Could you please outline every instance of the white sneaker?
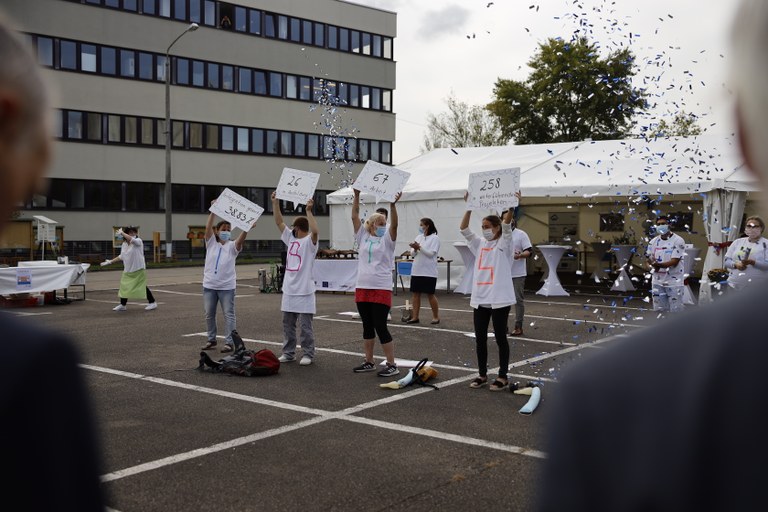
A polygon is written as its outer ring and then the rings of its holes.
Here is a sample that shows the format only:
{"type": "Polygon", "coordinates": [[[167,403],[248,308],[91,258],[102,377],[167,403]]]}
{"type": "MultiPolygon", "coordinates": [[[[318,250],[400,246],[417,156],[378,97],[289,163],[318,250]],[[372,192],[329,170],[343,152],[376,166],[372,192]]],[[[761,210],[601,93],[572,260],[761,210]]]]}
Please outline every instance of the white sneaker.
{"type": "Polygon", "coordinates": [[[305,355],[301,358],[301,359],[299,363],[300,365],[305,366],[312,364],[313,360],[309,356],[305,355]]]}
{"type": "Polygon", "coordinates": [[[126,311],[127,309],[127,307],[121,304],[119,304],[113,308],[113,311],[126,311]]]}
{"type": "Polygon", "coordinates": [[[157,309],[158,306],[156,302],[153,302],[149,304],[144,308],[147,311],[157,309]]]}
{"type": "Polygon", "coordinates": [[[392,317],[390,312],[387,317],[387,320],[390,321],[392,320],[392,317]]]}
{"type": "Polygon", "coordinates": [[[284,355],[279,356],[278,360],[282,363],[287,363],[295,361],[295,358],[291,357],[289,357],[283,354],[284,355]]]}

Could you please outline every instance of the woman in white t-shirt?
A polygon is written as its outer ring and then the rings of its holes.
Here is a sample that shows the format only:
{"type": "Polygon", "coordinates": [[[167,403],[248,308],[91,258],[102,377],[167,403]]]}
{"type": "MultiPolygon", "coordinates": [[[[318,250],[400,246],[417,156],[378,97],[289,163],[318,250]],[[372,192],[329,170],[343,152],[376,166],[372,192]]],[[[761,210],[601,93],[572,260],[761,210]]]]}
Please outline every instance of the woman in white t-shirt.
{"type": "Polygon", "coordinates": [[[352,210],[352,220],[358,251],[358,269],[355,293],[355,300],[363,325],[365,359],[363,363],[352,370],[357,373],[368,372],[376,370],[373,358],[375,338],[377,334],[387,361],[385,368],[377,372],[382,378],[400,374],[394,359],[394,343],[387,327],[387,321],[392,301],[392,270],[398,225],[398,216],[396,206],[401,194],[397,194],[391,205],[389,217],[389,229],[387,229],[387,219],[381,213],[374,213],[363,224],[360,219],[360,191],[353,188],[354,194],[352,210]]]}
{"type": "Polygon", "coordinates": [[[282,286],[282,303],[284,339],[280,361],[286,363],[294,361],[297,339],[297,321],[300,328],[301,345],[303,354],[299,364],[303,366],[312,364],[315,356],[315,341],[313,329],[313,317],[316,312],[315,287],[313,276],[313,268],[318,248],[319,227],[313,214],[313,200],[309,199],[306,204],[306,217],[302,216],[294,218],[292,226],[288,227],[284,223],[279,201],[274,191],[271,196],[273,207],[273,216],[278,229],[281,233],[281,238],[287,249],[286,254],[285,275],[282,286]]]}
{"type": "Polygon", "coordinates": [[[762,237],[765,226],[763,220],[757,216],[752,216],[746,219],[745,236],[734,241],[730,246],[725,257],[725,266],[730,270],[728,285],[737,290],[742,289],[754,282],[768,276],[768,239],[762,237]]]}
{"type": "Polygon", "coordinates": [[[431,218],[421,218],[419,228],[419,234],[410,245],[410,253],[413,258],[411,273],[410,291],[412,292],[413,312],[411,318],[405,322],[410,324],[419,323],[419,316],[422,292],[427,294],[432,312],[432,319],[431,324],[439,324],[439,309],[438,302],[435,292],[438,273],[437,264],[438,254],[440,247],[440,240],[437,235],[437,230],[431,218]]]}
{"type": "Polygon", "coordinates": [[[208,218],[204,238],[206,246],[206,255],[203,280],[203,289],[204,309],[207,331],[207,344],[201,348],[207,350],[215,349],[217,342],[217,330],[216,317],[217,305],[220,304],[225,320],[226,338],[221,353],[232,352],[234,348],[231,334],[236,328],[235,301],[236,279],[235,265],[236,259],[243,247],[247,232],[243,231],[233,242],[231,238],[231,224],[224,219],[213,226],[215,215],[211,212],[208,218]]]}
{"type": "Polygon", "coordinates": [[[503,390],[508,384],[507,374],[510,354],[507,336],[507,322],[511,307],[515,302],[514,288],[509,285],[512,281],[509,254],[512,249],[512,232],[511,225],[513,210],[509,209],[503,221],[495,214],[484,217],[481,224],[483,237],[479,237],[469,229],[471,211],[466,211],[460,226],[461,233],[465,238],[469,248],[475,257],[473,281],[470,303],[474,310],[474,326],[479,374],[470,384],[473,389],[485,386],[487,382],[487,366],[488,354],[487,343],[489,320],[493,323],[494,333],[499,352],[499,367],[498,376],[490,386],[491,391],[503,390]]]}

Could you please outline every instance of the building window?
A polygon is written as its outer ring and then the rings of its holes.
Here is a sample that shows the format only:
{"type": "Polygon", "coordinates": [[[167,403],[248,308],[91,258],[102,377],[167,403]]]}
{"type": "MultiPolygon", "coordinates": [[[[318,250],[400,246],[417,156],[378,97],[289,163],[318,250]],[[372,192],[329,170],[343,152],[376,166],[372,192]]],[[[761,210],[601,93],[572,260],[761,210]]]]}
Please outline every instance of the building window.
{"type": "Polygon", "coordinates": [[[255,93],[261,95],[267,95],[267,84],[266,73],[262,71],[255,71],[254,75],[255,79],[254,90],[255,93]]]}
{"type": "Polygon", "coordinates": [[[205,73],[205,67],[202,61],[193,60],[192,63],[192,86],[202,87],[205,85],[205,81],[204,77],[205,73]]]}
{"type": "Polygon", "coordinates": [[[360,53],[361,49],[360,32],[356,30],[353,30],[350,32],[351,36],[351,51],[354,53],[360,53]]]}
{"type": "Polygon", "coordinates": [[[375,57],[382,57],[382,37],[379,35],[372,35],[372,55],[375,57]]]}
{"type": "Polygon", "coordinates": [[[249,10],[249,32],[252,34],[261,35],[261,11],[257,10],[249,10]]]}
{"type": "Polygon", "coordinates": [[[227,65],[221,65],[222,81],[222,89],[231,91],[234,90],[234,67],[227,65]]]}
{"type": "Polygon", "coordinates": [[[124,133],[124,142],[134,144],[138,142],[137,125],[137,118],[132,116],[126,116],[124,119],[125,128],[124,133]]]}
{"type": "Polygon", "coordinates": [[[381,90],[378,88],[371,88],[371,109],[377,110],[381,110],[381,90]]]}
{"type": "Polygon", "coordinates": [[[247,28],[247,12],[245,7],[236,6],[234,12],[235,18],[234,20],[235,30],[241,32],[246,32],[247,28]]]}
{"type": "Polygon", "coordinates": [[[189,85],[189,60],[182,58],[175,58],[176,66],[176,83],[180,85],[189,85]]]}
{"type": "Polygon", "coordinates": [[[209,124],[210,125],[206,125],[206,149],[213,150],[219,150],[219,137],[218,126],[209,124]]]}
{"type": "Polygon", "coordinates": [[[216,2],[213,0],[205,0],[204,7],[204,24],[208,26],[216,26],[216,13],[215,15],[216,7],[216,2]]]}
{"type": "Polygon", "coordinates": [[[190,149],[203,149],[203,123],[195,123],[191,122],[189,125],[189,145],[190,149]]]}
{"type": "Polygon", "coordinates": [[[319,135],[313,134],[309,134],[307,137],[307,156],[314,158],[319,158],[319,144],[320,142],[319,135]]]}
{"type": "Polygon", "coordinates": [[[221,128],[222,140],[221,149],[225,151],[233,151],[234,147],[234,128],[231,126],[222,126],[221,128]]]}
{"type": "Polygon", "coordinates": [[[349,86],[349,106],[356,107],[360,106],[360,87],[354,84],[349,86]]]}
{"type": "Polygon", "coordinates": [[[306,156],[306,135],[302,133],[295,133],[294,136],[294,155],[303,157],[306,156]]]}
{"type": "Polygon", "coordinates": [[[87,140],[98,142],[101,142],[102,138],[102,118],[101,114],[95,113],[86,113],[87,140]]]}
{"type": "Polygon", "coordinates": [[[339,28],[339,49],[343,51],[349,51],[349,29],[343,28],[339,28]]]}
{"type": "Polygon", "coordinates": [[[309,101],[311,97],[311,89],[310,78],[306,77],[299,77],[299,99],[306,101],[309,101]]]}
{"type": "Polygon", "coordinates": [[[131,50],[120,50],[120,72],[121,76],[126,77],[135,77],[135,52],[131,50]]]}
{"type": "Polygon", "coordinates": [[[201,7],[201,0],[189,0],[189,22],[199,23],[198,24],[202,22],[201,7]]]}
{"type": "Polygon", "coordinates": [[[278,38],[284,40],[288,40],[288,18],[282,15],[278,15],[277,20],[278,18],[278,38]]]}
{"type": "Polygon", "coordinates": [[[82,112],[73,111],[67,111],[67,138],[72,139],[83,139],[82,112]]]}
{"type": "Polygon", "coordinates": [[[184,148],[184,122],[178,121],[172,121],[173,137],[172,144],[174,148],[184,148]]]}
{"type": "Polygon", "coordinates": [[[218,89],[220,81],[219,72],[219,65],[214,63],[207,63],[207,75],[208,73],[207,82],[207,87],[209,88],[218,89]]]}
{"type": "Polygon", "coordinates": [[[166,57],[163,55],[156,55],[156,76],[158,81],[164,82],[166,79],[166,57]]]}
{"type": "Polygon", "coordinates": [[[358,139],[358,161],[365,161],[369,160],[369,151],[368,153],[369,146],[368,141],[364,139],[358,139]]]}
{"type": "Polygon", "coordinates": [[[382,106],[383,110],[390,112],[392,111],[392,104],[391,100],[392,96],[392,91],[388,90],[383,90],[382,95],[382,106]]]}
{"type": "Polygon", "coordinates": [[[392,155],[391,142],[385,141],[381,143],[381,153],[382,163],[386,163],[390,164],[392,161],[392,155]]]}
{"type": "Polygon", "coordinates": [[[159,184],[149,183],[145,183],[125,182],[126,200],[126,211],[156,211],[160,209],[160,189],[159,184]]]}
{"type": "Polygon", "coordinates": [[[333,49],[338,49],[338,28],[329,24],[328,29],[328,48],[333,49]]]}
{"type": "Polygon", "coordinates": [[[85,44],[81,44],[80,59],[81,57],[81,70],[88,72],[96,72],[97,70],[96,53],[97,55],[96,47],[95,45],[85,44]]]}
{"type": "Polygon", "coordinates": [[[159,4],[159,10],[158,14],[163,17],[170,17],[171,15],[170,10],[170,6],[171,0],[158,0],[159,4]]]}
{"type": "Polygon", "coordinates": [[[140,52],[139,55],[139,78],[146,80],[153,80],[153,55],[148,53],[140,52]]]}
{"type": "Polygon", "coordinates": [[[313,43],[313,22],[306,20],[302,20],[302,37],[301,42],[304,44],[309,45],[313,43]]]}
{"type": "Polygon", "coordinates": [[[282,73],[270,72],[269,75],[270,79],[270,83],[269,92],[270,96],[278,97],[282,97],[282,73]]]}
{"type": "Polygon", "coordinates": [[[249,152],[249,129],[247,128],[237,127],[237,150],[241,152],[249,152]]]}
{"type": "Polygon", "coordinates": [[[251,148],[254,153],[264,153],[264,130],[260,129],[251,129],[251,148]]]}
{"type": "Polygon", "coordinates": [[[285,97],[291,99],[298,99],[298,86],[297,82],[299,78],[293,75],[286,75],[286,88],[285,97]]]}
{"type": "Polygon", "coordinates": [[[101,73],[108,75],[116,75],[116,49],[107,47],[101,47],[101,73]]]}
{"type": "Polygon", "coordinates": [[[267,133],[267,139],[266,154],[278,154],[279,150],[278,143],[278,132],[273,130],[267,130],[266,135],[267,133]]]}
{"type": "Polygon", "coordinates": [[[292,17],[290,20],[290,32],[289,36],[291,41],[296,42],[301,42],[301,20],[292,17]]]}
{"type": "Polygon", "coordinates": [[[363,32],[362,37],[362,53],[365,55],[370,55],[371,53],[371,34],[363,32]]]}
{"type": "Polygon", "coordinates": [[[174,8],[173,17],[177,20],[186,21],[187,17],[186,8],[186,0],[174,0],[174,8]]]}
{"type": "Polygon", "coordinates": [[[392,48],[393,42],[392,38],[384,37],[383,40],[383,58],[391,60],[393,57],[392,48]]]}
{"type": "Polygon", "coordinates": [[[154,144],[154,120],[147,118],[142,118],[140,123],[141,129],[141,143],[143,144],[150,145],[154,144]]]}
{"type": "Polygon", "coordinates": [[[599,216],[599,230],[602,232],[624,232],[624,215],[620,213],[601,213],[599,216]]]}
{"type": "Polygon", "coordinates": [[[314,44],[317,46],[323,47],[325,43],[324,44],[324,39],[325,25],[322,23],[314,23],[314,44]]]}
{"type": "Polygon", "coordinates": [[[346,83],[339,82],[338,87],[338,92],[337,99],[340,103],[344,105],[348,104],[348,88],[346,83]]]}
{"type": "Polygon", "coordinates": [[[352,161],[357,161],[357,139],[347,139],[347,149],[348,159],[352,161]]]}
{"type": "Polygon", "coordinates": [[[61,40],[60,43],[60,68],[75,70],[77,69],[77,64],[76,43],[74,42],[61,40]]]}
{"type": "Polygon", "coordinates": [[[361,107],[364,108],[370,108],[370,88],[368,87],[362,86],[360,89],[361,103],[361,107]]]}
{"type": "Polygon", "coordinates": [[[290,132],[281,132],[280,137],[281,142],[280,145],[280,153],[283,155],[291,155],[293,150],[292,143],[292,137],[290,132]]]}
{"type": "Polygon", "coordinates": [[[53,67],[54,63],[53,54],[53,39],[45,37],[37,37],[37,55],[39,64],[44,66],[53,67]]]}
{"type": "Polygon", "coordinates": [[[121,142],[121,120],[120,116],[114,115],[108,115],[108,131],[107,142],[114,142],[118,143],[121,142]]]}
{"type": "Polygon", "coordinates": [[[265,13],[264,16],[264,35],[269,38],[276,38],[276,21],[274,15],[265,13]]]}
{"type": "Polygon", "coordinates": [[[238,91],[244,93],[252,93],[252,70],[245,68],[238,68],[238,91]]]}

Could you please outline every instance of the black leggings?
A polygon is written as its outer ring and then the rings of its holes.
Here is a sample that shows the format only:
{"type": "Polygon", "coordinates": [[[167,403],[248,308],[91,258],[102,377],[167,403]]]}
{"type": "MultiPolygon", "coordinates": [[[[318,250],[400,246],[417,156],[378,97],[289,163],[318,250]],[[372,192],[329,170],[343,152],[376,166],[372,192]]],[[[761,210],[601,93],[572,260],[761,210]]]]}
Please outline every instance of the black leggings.
{"type": "Polygon", "coordinates": [[[384,304],[369,302],[357,302],[356,304],[363,324],[363,339],[374,339],[377,333],[381,344],[389,343],[393,339],[387,328],[387,317],[391,308],[384,304]]]}
{"type": "MultiPolygon", "coordinates": [[[[153,303],[156,301],[155,300],[151,292],[147,286],[146,290],[146,294],[148,303],[153,303]]],[[[125,306],[127,304],[128,300],[127,298],[122,298],[121,296],[120,301],[121,305],[125,306]]]]}
{"type": "Polygon", "coordinates": [[[499,350],[499,366],[498,377],[506,380],[510,353],[507,337],[507,325],[508,315],[512,307],[508,306],[503,308],[493,309],[485,307],[479,307],[475,309],[473,317],[476,341],[476,349],[479,371],[479,375],[483,377],[487,377],[487,365],[488,355],[487,338],[489,321],[492,320],[495,335],[495,339],[499,350]]]}

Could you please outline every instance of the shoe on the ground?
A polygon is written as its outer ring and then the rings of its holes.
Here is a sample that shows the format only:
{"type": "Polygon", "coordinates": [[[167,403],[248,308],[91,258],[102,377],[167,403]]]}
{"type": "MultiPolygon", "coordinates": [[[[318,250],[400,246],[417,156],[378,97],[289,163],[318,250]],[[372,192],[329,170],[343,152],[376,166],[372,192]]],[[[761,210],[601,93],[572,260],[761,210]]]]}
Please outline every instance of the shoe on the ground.
{"type": "Polygon", "coordinates": [[[501,381],[500,379],[496,379],[489,387],[490,391],[499,391],[503,390],[508,386],[508,382],[501,381]]]}
{"type": "Polygon", "coordinates": [[[508,333],[512,336],[521,336],[523,335],[523,331],[521,327],[515,327],[513,331],[510,333],[508,333]]]}
{"type": "Polygon", "coordinates": [[[406,321],[406,324],[416,324],[420,323],[420,321],[417,317],[417,319],[410,319],[406,321]]]}
{"type": "Polygon", "coordinates": [[[119,304],[113,308],[113,311],[126,311],[127,309],[127,307],[121,304],[119,304]]]}
{"type": "Polygon", "coordinates": [[[305,366],[310,365],[312,364],[313,360],[309,356],[305,355],[300,359],[299,365],[305,366]]]}
{"type": "Polygon", "coordinates": [[[477,389],[483,387],[487,384],[487,377],[477,377],[471,381],[469,386],[471,387],[469,388],[477,389]]]}
{"type": "Polygon", "coordinates": [[[210,341],[208,341],[207,344],[202,347],[201,346],[201,350],[212,350],[217,346],[217,342],[214,340],[210,341]]]}
{"type": "Polygon", "coordinates": [[[355,373],[359,373],[370,372],[375,370],[375,366],[373,362],[364,361],[362,364],[352,369],[355,373]]]}
{"type": "Polygon", "coordinates": [[[438,319],[434,319],[430,322],[432,325],[436,325],[440,323],[440,320],[438,319]]]}
{"type": "Polygon", "coordinates": [[[286,356],[285,354],[281,354],[278,359],[281,363],[287,363],[295,361],[295,358],[293,357],[286,356]]]}
{"type": "Polygon", "coordinates": [[[389,321],[393,320],[392,319],[391,313],[388,313],[387,320],[389,321]]]}
{"type": "Polygon", "coordinates": [[[157,309],[158,306],[156,302],[151,302],[153,303],[148,304],[144,309],[148,311],[157,309]]]}
{"type": "Polygon", "coordinates": [[[384,369],[380,370],[377,374],[379,377],[388,377],[398,375],[400,372],[396,365],[394,365],[387,363],[384,369]]]}
{"type": "Polygon", "coordinates": [[[226,344],[221,348],[220,352],[223,353],[225,353],[232,352],[234,349],[233,345],[227,344],[226,344]]]}

